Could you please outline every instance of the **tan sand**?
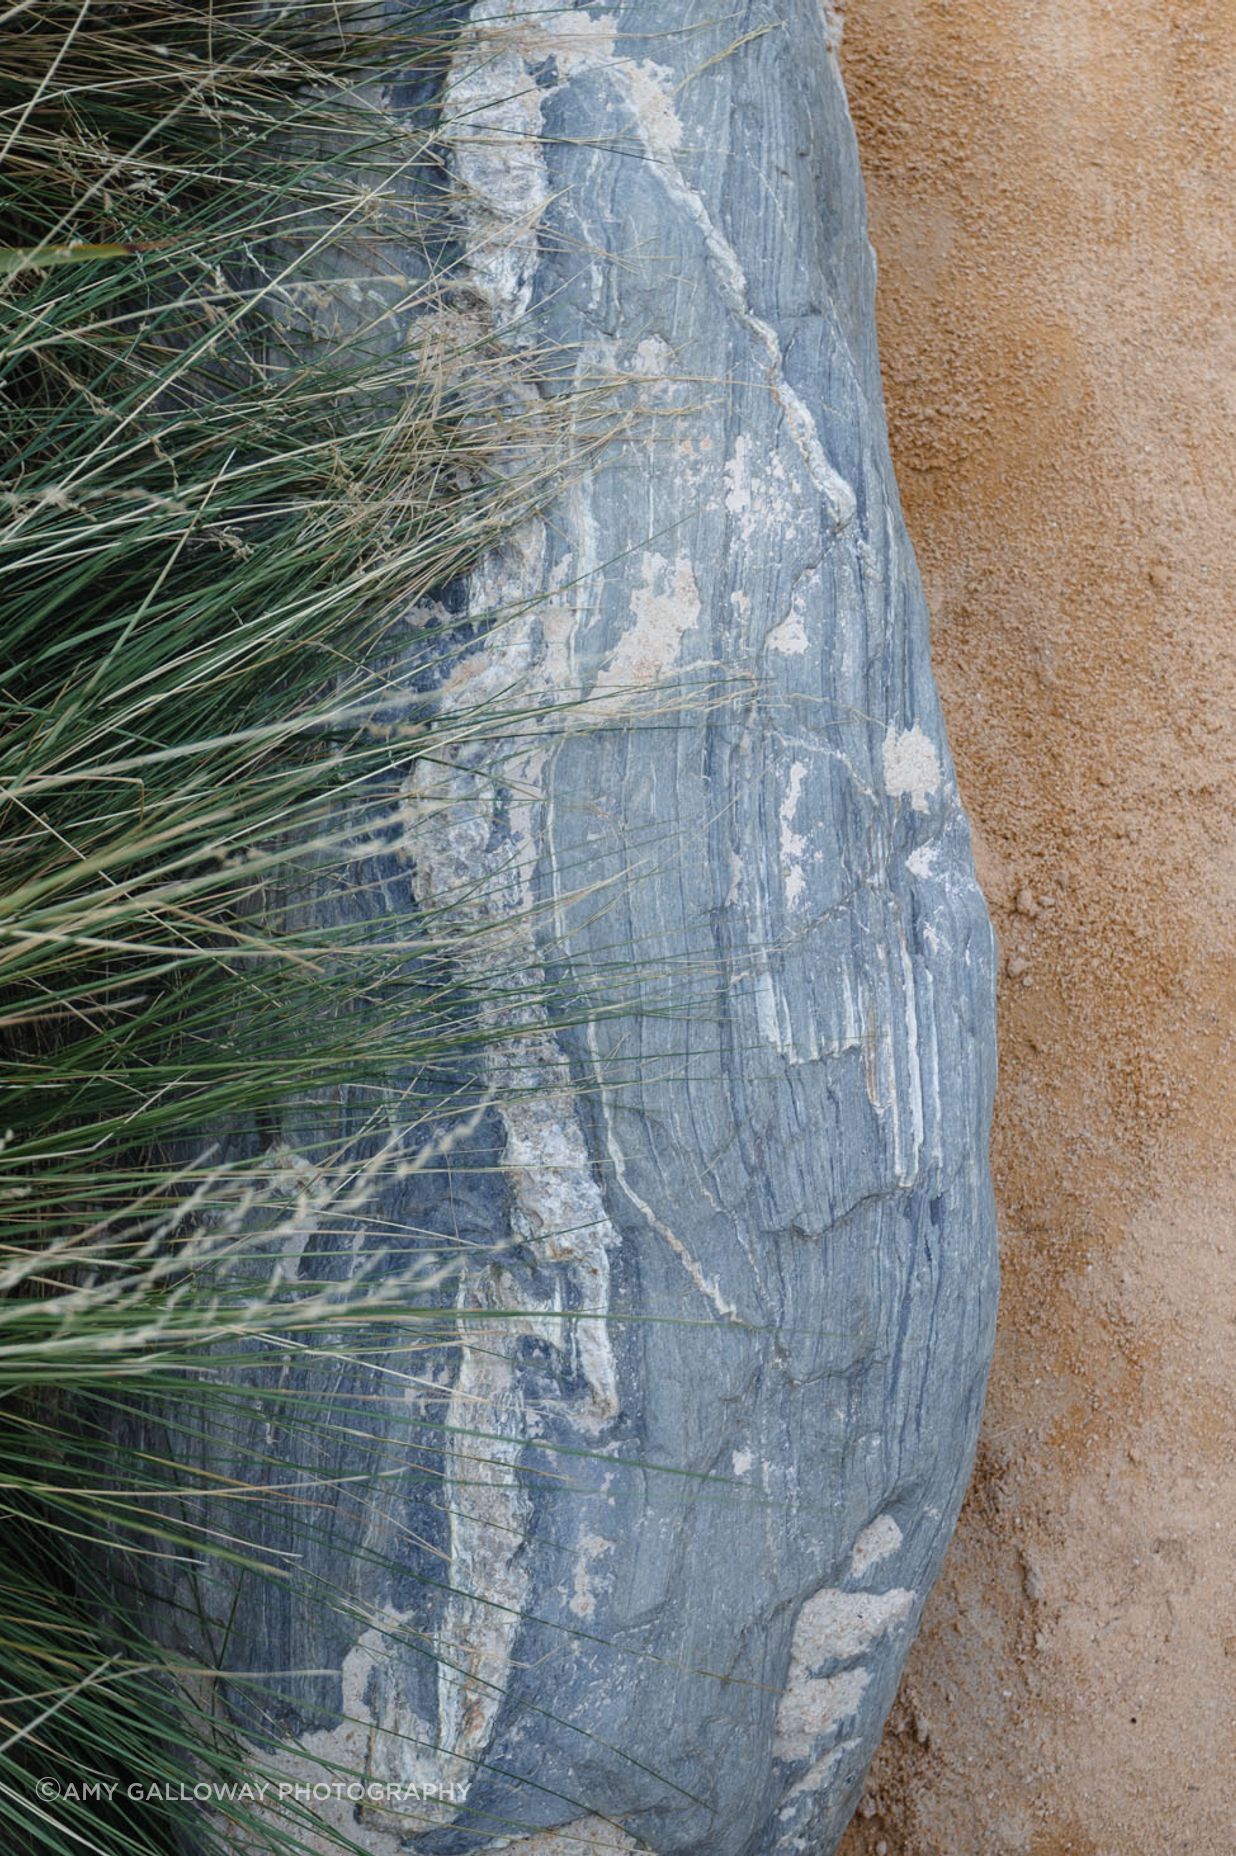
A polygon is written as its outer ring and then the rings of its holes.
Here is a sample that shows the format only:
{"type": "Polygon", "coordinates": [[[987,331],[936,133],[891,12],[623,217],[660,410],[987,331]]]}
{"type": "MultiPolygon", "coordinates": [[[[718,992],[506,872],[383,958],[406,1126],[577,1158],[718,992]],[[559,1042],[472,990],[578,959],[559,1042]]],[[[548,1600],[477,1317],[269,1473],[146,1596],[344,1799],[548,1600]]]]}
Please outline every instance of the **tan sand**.
{"type": "Polygon", "coordinates": [[[1236,1848],[1236,1450],[1234,1446],[1236,1005],[1236,613],[1236,0],[848,0],[843,58],[866,168],[881,277],[880,327],[895,460],[934,615],[938,672],[1002,949],[1002,1085],[994,1147],[1006,1270],[1002,1326],[977,1480],[844,1856],[1232,1856],[1236,1848]]]}

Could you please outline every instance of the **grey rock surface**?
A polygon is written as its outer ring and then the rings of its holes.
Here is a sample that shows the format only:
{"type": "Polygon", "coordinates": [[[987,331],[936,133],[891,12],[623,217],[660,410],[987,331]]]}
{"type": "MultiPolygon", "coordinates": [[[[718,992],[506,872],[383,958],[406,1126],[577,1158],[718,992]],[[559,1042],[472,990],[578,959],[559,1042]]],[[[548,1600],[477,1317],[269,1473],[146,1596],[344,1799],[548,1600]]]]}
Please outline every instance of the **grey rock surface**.
{"type": "MultiPolygon", "coordinates": [[[[382,1813],[339,1820],[365,1850],[634,1849],[725,1856],[832,1851],[852,1810],[969,1476],[993,1333],[997,1265],[986,1143],[994,1069],[993,951],[930,669],[927,616],[887,452],[858,157],[820,0],[550,7],[537,0],[480,0],[457,9],[458,39],[443,78],[442,159],[460,196],[458,274],[512,351],[559,344],[546,395],[615,376],[629,380],[630,426],[466,588],[476,630],[435,696],[441,704],[580,691],[590,699],[577,728],[466,744],[409,780],[403,842],[368,870],[370,892],[488,933],[504,925],[510,960],[563,983],[619,962],[632,1010],[575,1024],[545,1022],[489,1062],[494,1103],[443,1166],[404,1181],[384,1209],[393,1221],[477,1247],[432,1341],[384,1359],[412,1377],[391,1394],[388,1434],[406,1455],[375,1507],[341,1490],[328,1517],[285,1521],[307,1583],[289,1598],[249,1580],[227,1593],[226,1665],[340,1672],[287,1679],[263,1713],[238,1685],[232,1712],[290,1774],[358,1758],[378,1780],[467,1781],[467,1805],[406,1845],[382,1813]],[[343,1578],[352,1597],[343,1609],[303,1597],[343,1578]],[[681,693],[639,713],[647,689],[681,693]]],[[[312,1469],[328,1479],[376,1465],[379,1446],[323,1436],[312,1469]]],[[[237,1422],[235,1460],[260,1460],[258,1433],[237,1422]]]]}

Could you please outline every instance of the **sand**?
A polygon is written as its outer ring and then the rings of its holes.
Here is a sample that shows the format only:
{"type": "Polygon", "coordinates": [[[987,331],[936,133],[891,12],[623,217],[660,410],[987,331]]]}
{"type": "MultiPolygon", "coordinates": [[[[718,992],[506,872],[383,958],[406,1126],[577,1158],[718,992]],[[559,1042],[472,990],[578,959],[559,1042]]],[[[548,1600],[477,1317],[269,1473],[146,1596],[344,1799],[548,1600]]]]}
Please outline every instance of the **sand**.
{"type": "Polygon", "coordinates": [[[1236,1847],[1236,1450],[1234,1446],[1236,1005],[1236,635],[1232,590],[1236,503],[1236,0],[848,0],[842,55],[867,175],[880,278],[880,328],[894,457],[934,616],[938,675],[1002,951],[1002,1080],[994,1144],[1005,1266],[1002,1324],[976,1481],[844,1856],[1231,1856],[1236,1847]]]}

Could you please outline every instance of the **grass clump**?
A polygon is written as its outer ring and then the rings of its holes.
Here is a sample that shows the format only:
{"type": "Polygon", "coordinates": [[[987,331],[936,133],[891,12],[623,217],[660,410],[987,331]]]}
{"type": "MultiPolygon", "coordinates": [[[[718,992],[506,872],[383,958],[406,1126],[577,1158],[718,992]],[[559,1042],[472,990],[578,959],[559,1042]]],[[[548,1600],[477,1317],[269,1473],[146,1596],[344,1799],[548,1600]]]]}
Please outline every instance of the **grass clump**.
{"type": "MultiPolygon", "coordinates": [[[[389,842],[408,766],[485,719],[437,716],[420,692],[449,645],[435,597],[530,507],[556,466],[553,433],[529,428],[510,374],[449,276],[447,207],[428,120],[382,108],[382,86],[396,74],[411,95],[444,61],[443,10],[212,0],[23,0],[0,16],[0,394],[5,411],[0,531],[4,831],[0,840],[0,1026],[6,1073],[0,1154],[0,1690],[0,1836],[21,1851],[153,1852],[181,1846],[187,1807],[174,1788],[208,1775],[243,1791],[262,1775],[221,1728],[209,1667],[181,1667],[118,1610],[117,1563],[253,1563],[262,1578],[290,1571],[212,1524],[207,1489],[139,1430],[138,1414],[157,1405],[189,1435],[251,1417],[230,1367],[276,1391],[289,1349],[324,1331],[346,1352],[360,1325],[381,1318],[436,1340],[440,1249],[390,1248],[379,1221],[362,1264],[340,1274],[331,1246],[304,1236],[365,1219],[383,1181],[415,1172],[483,1117],[466,1061],[488,1026],[517,1034],[520,983],[492,963],[503,1012],[481,1017],[450,976],[450,924],[389,911],[376,923],[357,871],[389,842]],[[131,1784],[168,1788],[167,1801],[129,1798],[131,1784]]],[[[304,1813],[272,1822],[242,1794],[194,1817],[195,1848],[301,1848],[304,1813]]],[[[279,1420],[312,1435],[330,1420],[304,1387],[279,1420]]]]}

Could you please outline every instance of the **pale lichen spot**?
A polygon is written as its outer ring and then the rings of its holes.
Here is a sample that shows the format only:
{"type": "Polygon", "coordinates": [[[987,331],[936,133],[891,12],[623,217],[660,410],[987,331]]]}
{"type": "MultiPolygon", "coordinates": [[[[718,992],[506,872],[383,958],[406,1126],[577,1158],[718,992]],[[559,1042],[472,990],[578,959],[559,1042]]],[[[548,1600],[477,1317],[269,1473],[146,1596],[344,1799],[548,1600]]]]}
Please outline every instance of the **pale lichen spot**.
{"type": "Polygon", "coordinates": [[[723,468],[725,487],[725,506],[728,512],[738,520],[744,539],[749,538],[753,526],[751,477],[748,456],[749,444],[746,438],[741,435],[736,438],[733,455],[727,459],[723,468]]]}
{"type": "Polygon", "coordinates": [[[856,1538],[851,1556],[850,1575],[853,1580],[861,1579],[871,1567],[888,1558],[900,1548],[903,1540],[902,1530],[890,1514],[881,1514],[866,1526],[856,1538]]]}
{"type": "Polygon", "coordinates": [[[803,1675],[788,1686],[779,1704],[776,1717],[773,1751],[776,1757],[790,1761],[809,1758],[819,1741],[832,1729],[853,1718],[859,1708],[870,1681],[870,1673],[860,1666],[826,1678],[803,1675]]]}
{"type": "Polygon", "coordinates": [[[822,1588],[804,1603],[794,1629],[787,1683],[777,1710],[774,1749],[779,1757],[797,1759],[812,1757],[823,1734],[855,1715],[871,1677],[862,1665],[826,1675],[817,1674],[822,1665],[857,1658],[908,1617],[915,1602],[915,1592],[898,1587],[883,1593],[850,1593],[837,1588],[822,1588]]]}
{"type": "Polygon", "coordinates": [[[603,65],[614,57],[616,28],[613,16],[604,13],[592,14],[564,12],[559,0],[524,0],[522,19],[525,59],[532,67],[553,56],[560,79],[565,80],[603,65]],[[544,16],[544,24],[534,18],[538,14],[544,16]]]}
{"type": "Polygon", "coordinates": [[[798,581],[793,590],[788,611],[783,619],[770,630],[765,640],[766,648],[784,655],[802,655],[807,651],[810,641],[809,624],[813,613],[817,613],[823,609],[825,597],[823,576],[818,565],[798,581]]]}
{"type": "Polygon", "coordinates": [[[667,342],[659,334],[643,338],[637,345],[632,356],[632,373],[642,377],[660,379],[667,374],[673,363],[673,354],[667,342]]]}
{"type": "Polygon", "coordinates": [[[608,1538],[586,1533],[580,1540],[574,1571],[572,1594],[568,1602],[572,1613],[581,1618],[592,1618],[596,1608],[596,1594],[593,1588],[592,1567],[595,1561],[612,1550],[614,1543],[608,1538]]]}
{"type": "Polygon", "coordinates": [[[638,63],[623,59],[620,65],[628,100],[638,120],[648,150],[653,156],[668,157],[682,144],[683,126],[673,106],[673,71],[646,59],[638,63]]]}
{"type": "Polygon", "coordinates": [[[677,663],[684,635],[698,623],[701,611],[701,600],[690,559],[681,552],[672,566],[664,556],[652,550],[642,556],[640,585],[631,593],[630,610],[634,622],[614,649],[602,680],[604,688],[646,687],[654,684],[677,663]]]}
{"type": "Polygon", "coordinates": [[[769,632],[765,641],[767,649],[786,655],[803,655],[808,648],[809,640],[802,612],[792,609],[788,616],[769,632]]]}
{"type": "Polygon", "coordinates": [[[848,1592],[838,1588],[824,1588],[807,1601],[799,1618],[795,1636],[795,1654],[812,1666],[828,1660],[843,1660],[862,1655],[879,1638],[909,1615],[914,1603],[914,1591],[897,1587],[884,1592],[848,1592]]]}
{"type": "Polygon", "coordinates": [[[890,723],[883,738],[882,755],[883,778],[886,791],[891,798],[908,797],[913,811],[926,812],[928,798],[938,791],[943,775],[937,748],[916,722],[909,730],[903,731],[890,723]]]}

